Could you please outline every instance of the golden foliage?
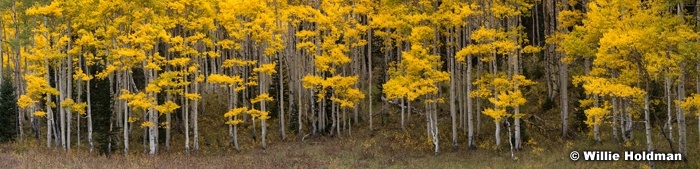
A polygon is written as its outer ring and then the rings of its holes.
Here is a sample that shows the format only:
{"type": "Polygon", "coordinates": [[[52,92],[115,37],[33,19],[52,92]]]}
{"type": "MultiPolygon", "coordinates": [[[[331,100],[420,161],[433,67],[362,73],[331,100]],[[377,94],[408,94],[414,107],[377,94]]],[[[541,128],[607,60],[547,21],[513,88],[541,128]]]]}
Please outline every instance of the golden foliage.
{"type": "Polygon", "coordinates": [[[171,101],[168,101],[160,105],[156,106],[155,105],[155,109],[160,113],[160,115],[171,113],[172,113],[177,109],[181,107],[175,103],[171,101]]]}
{"type": "Polygon", "coordinates": [[[46,112],[42,111],[36,111],[32,114],[37,117],[38,117],[42,118],[40,117],[44,117],[48,114],[46,112]]]}

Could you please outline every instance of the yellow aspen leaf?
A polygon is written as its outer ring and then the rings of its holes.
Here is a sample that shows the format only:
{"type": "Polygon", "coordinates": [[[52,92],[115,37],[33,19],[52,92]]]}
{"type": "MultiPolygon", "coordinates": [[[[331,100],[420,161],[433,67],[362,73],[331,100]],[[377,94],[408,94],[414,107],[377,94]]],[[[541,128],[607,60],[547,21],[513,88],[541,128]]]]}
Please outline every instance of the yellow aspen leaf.
{"type": "Polygon", "coordinates": [[[146,92],[160,93],[161,92],[161,88],[158,85],[154,84],[148,84],[145,90],[146,90],[146,92]]]}
{"type": "Polygon", "coordinates": [[[139,120],[139,118],[135,117],[129,117],[127,121],[129,123],[133,123],[139,120]]]}
{"type": "Polygon", "coordinates": [[[248,110],[247,107],[241,107],[237,108],[230,110],[224,114],[224,117],[233,117],[241,114],[247,111],[248,110]]]}
{"type": "Polygon", "coordinates": [[[37,117],[38,117],[42,118],[40,117],[44,117],[48,114],[46,112],[42,111],[36,111],[32,114],[37,117]]]}
{"type": "Polygon", "coordinates": [[[271,101],[275,100],[271,97],[270,97],[268,93],[263,93],[257,96],[253,99],[252,98],[251,103],[257,103],[263,101],[271,101]]]}
{"type": "Polygon", "coordinates": [[[87,104],[86,102],[79,102],[81,103],[73,104],[70,108],[71,110],[80,114],[80,115],[84,115],[86,114],[86,110],[87,104]]]}
{"type": "Polygon", "coordinates": [[[155,108],[161,115],[171,113],[175,111],[177,109],[181,107],[175,103],[171,101],[167,101],[167,102],[162,104],[162,105],[155,106],[155,108]]]}
{"type": "Polygon", "coordinates": [[[185,94],[185,98],[186,98],[190,100],[199,100],[201,99],[201,95],[196,93],[187,93],[185,94]]]}
{"type": "Polygon", "coordinates": [[[24,109],[28,107],[32,104],[36,103],[36,101],[35,101],[25,94],[22,94],[17,101],[18,106],[23,109],[24,109]]]}
{"type": "Polygon", "coordinates": [[[603,117],[609,113],[609,110],[608,110],[604,108],[597,107],[593,107],[583,111],[586,116],[587,118],[588,119],[584,122],[589,125],[602,124],[602,121],[603,117]]]}
{"type": "Polygon", "coordinates": [[[258,68],[254,68],[253,71],[256,72],[264,73],[268,75],[272,75],[272,74],[276,73],[275,66],[276,68],[276,63],[270,63],[268,64],[264,64],[262,65],[258,68]]]}
{"type": "Polygon", "coordinates": [[[142,129],[143,128],[150,127],[154,125],[153,122],[147,121],[144,122],[140,124],[142,125],[140,125],[142,129]]]}
{"type": "Polygon", "coordinates": [[[205,76],[204,75],[200,75],[196,77],[195,81],[198,82],[203,82],[205,80],[205,76]]]}
{"type": "Polygon", "coordinates": [[[64,108],[69,108],[75,104],[74,100],[70,98],[66,99],[62,101],[61,102],[61,107],[64,108]]]}
{"type": "Polygon", "coordinates": [[[483,111],[482,113],[490,117],[494,118],[494,122],[498,123],[499,122],[500,122],[503,117],[507,117],[508,115],[504,109],[496,109],[488,108],[484,110],[483,111]]]}

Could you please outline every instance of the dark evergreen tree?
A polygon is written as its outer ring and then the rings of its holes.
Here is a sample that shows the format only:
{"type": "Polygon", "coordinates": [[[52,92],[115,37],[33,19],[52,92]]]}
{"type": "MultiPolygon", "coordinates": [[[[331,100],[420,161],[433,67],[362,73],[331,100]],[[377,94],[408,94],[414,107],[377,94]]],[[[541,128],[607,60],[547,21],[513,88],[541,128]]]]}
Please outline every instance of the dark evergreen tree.
{"type": "Polygon", "coordinates": [[[16,97],[14,93],[14,87],[12,84],[12,80],[8,74],[3,75],[3,82],[0,86],[0,122],[3,126],[0,129],[0,142],[7,142],[12,140],[17,137],[17,133],[18,129],[17,125],[18,115],[17,117],[18,109],[16,97]]]}
{"type": "MultiPolygon", "coordinates": [[[[115,136],[115,133],[110,132],[110,122],[112,113],[111,110],[111,97],[109,89],[109,81],[105,79],[94,79],[91,83],[91,97],[92,103],[91,109],[93,117],[94,135],[95,144],[96,148],[100,153],[109,155],[112,150],[116,150],[117,145],[112,145],[110,151],[110,139],[114,144],[113,140],[115,136]]],[[[112,131],[119,131],[114,125],[112,131]]]]}

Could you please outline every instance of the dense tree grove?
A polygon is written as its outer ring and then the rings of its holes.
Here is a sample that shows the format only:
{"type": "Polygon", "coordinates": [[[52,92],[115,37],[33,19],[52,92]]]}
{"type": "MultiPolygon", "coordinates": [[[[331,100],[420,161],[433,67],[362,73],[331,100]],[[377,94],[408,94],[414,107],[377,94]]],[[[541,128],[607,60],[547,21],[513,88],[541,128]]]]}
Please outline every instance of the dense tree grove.
{"type": "Polygon", "coordinates": [[[573,128],[591,128],[592,137],[579,139],[630,141],[633,137],[633,125],[643,125],[647,150],[654,151],[654,144],[651,135],[662,134],[685,155],[687,120],[700,120],[700,56],[700,2],[685,0],[362,0],[65,0],[2,0],[0,4],[0,74],[10,75],[4,80],[0,106],[12,96],[19,109],[13,120],[17,123],[16,135],[22,140],[30,134],[48,147],[68,149],[85,143],[91,152],[95,147],[107,153],[117,149],[126,155],[141,142],[150,155],[182,145],[186,153],[199,152],[202,139],[202,114],[219,114],[218,127],[209,130],[227,130],[230,145],[239,150],[239,130],[243,127],[253,128],[251,135],[264,150],[268,145],[269,123],[274,123],[282,141],[291,138],[302,140],[309,135],[352,136],[352,126],[365,131],[383,127],[376,118],[387,114],[396,115],[402,131],[410,124],[424,125],[435,154],[440,152],[439,134],[450,134],[452,149],[458,149],[460,144],[471,150],[476,148],[478,135],[493,135],[496,147],[506,141],[511,153],[522,148],[526,138],[526,130],[545,130],[552,125],[563,139],[581,131],[573,128]],[[211,110],[210,105],[220,103],[227,111],[211,110]],[[439,133],[439,126],[450,126],[450,133],[439,133]],[[557,119],[557,125],[543,124],[544,119],[557,119]],[[183,139],[184,145],[171,144],[173,138],[183,139]],[[411,115],[423,118],[424,122],[410,121],[411,115]],[[611,138],[602,138],[601,132],[611,132],[611,138]],[[14,87],[8,95],[5,91],[6,84],[14,87]],[[492,125],[493,131],[481,130],[485,125],[492,125]],[[652,133],[652,128],[659,128],[663,133],[652,133]],[[133,134],[141,128],[143,136],[133,134]]]}

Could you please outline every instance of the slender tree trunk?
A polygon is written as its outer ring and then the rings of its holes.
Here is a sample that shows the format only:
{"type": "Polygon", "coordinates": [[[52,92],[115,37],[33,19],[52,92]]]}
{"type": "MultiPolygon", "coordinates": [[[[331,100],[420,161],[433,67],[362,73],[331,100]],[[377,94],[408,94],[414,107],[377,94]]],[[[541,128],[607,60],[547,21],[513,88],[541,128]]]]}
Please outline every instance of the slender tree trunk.
{"type": "MultiPolygon", "coordinates": [[[[183,96],[181,97],[183,103],[184,101],[183,112],[185,113],[183,113],[185,133],[185,152],[189,157],[190,147],[190,137],[189,132],[190,134],[189,115],[190,115],[189,112],[190,107],[189,106],[189,99],[183,96]]],[[[185,86],[184,89],[185,93],[188,93],[188,90],[189,86],[185,86]]]]}
{"type": "MultiPolygon", "coordinates": [[[[46,145],[47,143],[47,148],[50,148],[51,146],[52,134],[52,126],[54,126],[54,121],[53,114],[54,114],[51,107],[51,97],[48,93],[46,96],[46,100],[47,120],[47,124],[46,126],[47,130],[46,134],[47,136],[47,140],[46,145]]],[[[45,59],[45,69],[48,70],[49,70],[49,64],[48,59],[45,59]]],[[[48,73],[46,74],[45,75],[46,81],[50,81],[48,73]]]]}
{"type": "MultiPolygon", "coordinates": [[[[199,109],[198,111],[199,105],[199,101],[201,100],[193,100],[193,111],[192,115],[193,131],[193,148],[196,155],[199,151],[199,140],[198,117],[199,109]]],[[[196,82],[196,80],[192,83],[194,83],[194,93],[200,93],[199,84],[199,82],[196,82]]],[[[198,77],[200,73],[196,72],[195,73],[195,77],[198,77]]]]}
{"type": "Polygon", "coordinates": [[[669,138],[670,140],[674,140],[673,137],[673,124],[672,120],[673,118],[671,110],[671,85],[670,79],[667,74],[666,76],[665,74],[665,81],[664,85],[666,98],[667,117],[667,121],[665,125],[665,129],[663,130],[667,130],[669,134],[669,138]]]}
{"type": "MultiPolygon", "coordinates": [[[[157,129],[158,124],[157,117],[157,113],[154,109],[153,105],[149,107],[149,118],[148,120],[152,123],[149,127],[148,125],[149,141],[149,155],[154,156],[156,152],[156,138],[157,140],[155,133],[157,129]]],[[[149,70],[149,75],[148,79],[149,83],[155,78],[154,75],[154,70],[149,70]]],[[[154,92],[150,92],[149,94],[151,98],[156,98],[155,94],[154,92]]]]}
{"type": "Polygon", "coordinates": [[[567,64],[560,60],[559,62],[559,66],[560,70],[559,69],[560,95],[561,110],[562,124],[562,135],[565,139],[567,137],[568,123],[568,83],[568,79],[567,74],[568,68],[567,64]]]}
{"type": "MultiPolygon", "coordinates": [[[[301,79],[301,71],[298,70],[296,74],[297,74],[297,80],[294,81],[297,83],[297,108],[297,114],[298,132],[299,140],[302,140],[303,136],[303,132],[302,113],[306,111],[302,111],[302,95],[304,91],[302,87],[301,82],[299,82],[299,79],[301,79]]],[[[313,102],[309,103],[312,104],[313,104],[313,102]]]]}
{"type": "Polygon", "coordinates": [[[509,121],[505,120],[507,127],[509,139],[508,138],[509,142],[510,148],[511,159],[515,160],[514,151],[514,145],[512,137],[511,126],[509,121]]]}
{"type": "MultiPolygon", "coordinates": [[[[518,150],[522,149],[521,142],[520,118],[520,107],[515,105],[514,110],[514,127],[515,127],[514,131],[515,139],[514,138],[515,149],[519,149],[518,150]]],[[[512,67],[511,71],[513,75],[514,76],[518,75],[519,66],[518,62],[520,53],[518,50],[517,54],[511,54],[511,63],[512,67]]],[[[511,80],[513,80],[514,91],[519,91],[519,85],[512,77],[511,80]]],[[[517,41],[517,39],[514,40],[517,41]]],[[[510,128],[509,131],[510,133],[510,128]]]]}
{"type": "Polygon", "coordinates": [[[613,111],[612,112],[612,123],[613,139],[617,141],[619,141],[618,133],[617,128],[617,123],[618,105],[619,104],[617,101],[616,97],[612,97],[611,99],[613,111]]]}
{"type": "Polygon", "coordinates": [[[283,141],[287,139],[287,134],[284,129],[286,127],[284,124],[284,83],[282,83],[282,78],[284,78],[284,74],[282,71],[282,56],[279,55],[281,54],[277,54],[277,64],[279,67],[279,74],[280,75],[276,76],[280,78],[277,78],[279,82],[279,88],[277,94],[278,92],[279,98],[280,112],[279,116],[280,120],[280,138],[281,136],[283,141]]]}
{"type": "Polygon", "coordinates": [[[402,131],[405,131],[405,106],[404,108],[405,97],[403,97],[399,100],[401,100],[401,127],[402,131]]]}
{"type": "MultiPolygon", "coordinates": [[[[72,79],[73,71],[73,57],[71,54],[67,54],[68,56],[66,69],[67,73],[64,78],[66,79],[66,86],[65,86],[67,91],[65,100],[66,99],[72,99],[73,91],[73,84],[72,86],[73,78],[72,79]]],[[[71,148],[70,142],[71,143],[70,134],[71,136],[71,130],[72,112],[70,108],[66,108],[66,123],[67,127],[66,136],[66,142],[67,150],[71,148]]],[[[72,22],[68,21],[68,32],[67,30],[68,37],[72,37],[71,33],[72,31],[71,23],[72,22]]],[[[67,50],[70,51],[72,47],[72,42],[70,39],[68,42],[67,50]]]]}
{"type": "MultiPolygon", "coordinates": [[[[368,31],[368,51],[367,53],[368,57],[368,61],[369,67],[368,72],[369,80],[368,78],[369,83],[368,88],[368,92],[367,92],[369,96],[368,98],[369,104],[369,128],[371,132],[373,129],[372,115],[373,113],[372,103],[373,101],[372,96],[373,98],[372,89],[373,85],[372,81],[373,77],[372,76],[373,72],[372,59],[372,39],[373,37],[372,32],[373,32],[370,28],[368,31]]],[[[368,21],[370,19],[369,15],[368,17],[368,21]]]]}
{"type": "MultiPolygon", "coordinates": [[[[92,118],[92,114],[91,107],[92,109],[91,102],[91,87],[92,89],[90,82],[92,80],[88,80],[87,82],[86,80],[87,90],[86,88],[87,98],[87,128],[88,136],[89,152],[93,152],[94,146],[92,134],[93,130],[92,118]]],[[[90,70],[88,65],[85,66],[85,67],[87,75],[90,76],[90,70]]]]}
{"type": "Polygon", "coordinates": [[[467,90],[466,94],[467,106],[467,110],[468,138],[468,144],[469,150],[475,150],[476,146],[474,142],[474,131],[473,116],[474,112],[472,109],[472,98],[468,95],[472,93],[472,62],[471,55],[467,55],[467,80],[466,84],[467,90]]]}
{"type": "MultiPolygon", "coordinates": [[[[237,137],[238,133],[238,125],[234,125],[233,134],[233,139],[235,147],[237,151],[240,151],[240,148],[237,137]]],[[[233,104],[234,106],[238,106],[238,100],[236,96],[237,96],[237,94],[234,90],[233,92],[234,89],[231,89],[233,94],[232,95],[233,104]]],[[[238,116],[234,116],[235,120],[238,120],[238,116]]],[[[231,106],[232,108],[234,107],[232,106],[231,106]]],[[[235,89],[235,84],[234,87],[235,89]]]]}
{"type": "MultiPolygon", "coordinates": [[[[594,127],[594,140],[598,142],[600,142],[602,141],[600,135],[600,123],[602,122],[598,122],[603,118],[598,116],[600,115],[596,115],[596,117],[594,117],[595,122],[594,127]]],[[[594,107],[599,107],[599,96],[594,94],[593,97],[594,103],[594,107]]]]}
{"type": "Polygon", "coordinates": [[[621,112],[620,117],[620,129],[623,140],[623,141],[627,142],[629,139],[629,132],[626,130],[627,128],[628,121],[626,120],[627,114],[626,107],[626,103],[625,98],[618,98],[618,102],[620,109],[621,112]]]}
{"type": "Polygon", "coordinates": [[[65,90],[65,79],[66,81],[65,74],[66,70],[65,66],[66,66],[65,60],[63,60],[57,71],[58,72],[59,72],[57,76],[56,75],[58,85],[57,85],[60,93],[59,94],[59,98],[56,100],[59,101],[56,105],[58,107],[59,111],[60,136],[60,143],[63,150],[67,150],[66,139],[66,108],[64,108],[61,104],[64,100],[65,102],[67,92],[65,90]]]}
{"type": "MultiPolygon", "coordinates": [[[[123,132],[124,144],[124,148],[123,152],[125,156],[128,156],[129,148],[129,126],[128,119],[129,117],[127,103],[126,101],[122,101],[123,105],[123,132]]],[[[123,89],[126,89],[126,86],[128,73],[124,72],[125,73],[122,73],[124,79],[122,82],[123,89]]]]}
{"type": "MultiPolygon", "coordinates": [[[[476,115],[476,128],[475,135],[479,136],[481,125],[481,114],[482,116],[481,107],[481,100],[480,98],[476,98],[476,111],[474,112],[476,115]]],[[[476,73],[477,77],[480,76],[481,76],[481,72],[483,71],[483,63],[482,61],[478,61],[477,66],[478,68],[476,73]]],[[[479,86],[477,87],[482,87],[480,86],[479,86]]]]}
{"type": "Polygon", "coordinates": [[[449,61],[450,77],[450,110],[452,126],[452,134],[453,150],[458,150],[457,133],[457,118],[456,114],[455,95],[456,95],[455,88],[456,85],[455,80],[455,68],[454,57],[450,57],[449,61]]]}
{"type": "MultiPolygon", "coordinates": [[[[260,118],[261,124],[261,132],[262,148],[265,149],[266,149],[267,145],[266,140],[267,129],[266,123],[266,119],[264,118],[260,118]]],[[[259,90],[259,94],[261,94],[267,91],[267,75],[261,74],[259,76],[260,85],[259,90]]],[[[262,112],[266,112],[266,101],[264,100],[260,102],[261,110],[262,112]]],[[[266,63],[266,59],[264,58],[260,58],[263,59],[263,63],[266,63]]]]}
{"type": "MultiPolygon", "coordinates": [[[[647,150],[648,152],[652,152],[653,150],[653,145],[651,137],[651,129],[649,102],[649,95],[647,94],[646,93],[644,97],[645,103],[644,111],[645,117],[645,130],[647,146],[647,150]]],[[[653,161],[649,160],[648,162],[650,168],[654,168],[654,166],[653,161]]],[[[647,80],[646,85],[647,91],[649,91],[649,83],[647,80]]]]}
{"type": "MultiPolygon", "coordinates": [[[[678,104],[677,105],[677,116],[676,114],[677,119],[677,123],[679,131],[679,136],[678,134],[679,139],[678,144],[679,142],[679,151],[682,155],[684,157],[687,155],[686,150],[686,129],[685,114],[678,104]]],[[[677,91],[678,97],[677,95],[678,99],[679,102],[683,102],[685,97],[685,77],[684,72],[681,72],[678,82],[678,93],[677,91]]],[[[683,71],[685,70],[685,63],[681,63],[680,70],[683,71]]]]}

